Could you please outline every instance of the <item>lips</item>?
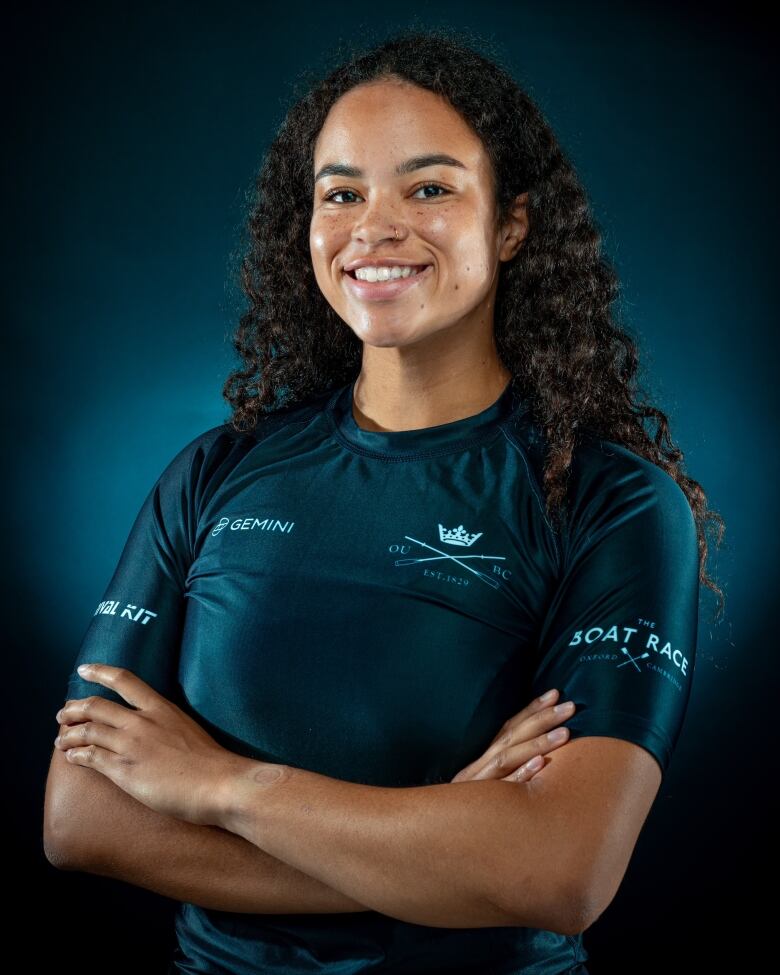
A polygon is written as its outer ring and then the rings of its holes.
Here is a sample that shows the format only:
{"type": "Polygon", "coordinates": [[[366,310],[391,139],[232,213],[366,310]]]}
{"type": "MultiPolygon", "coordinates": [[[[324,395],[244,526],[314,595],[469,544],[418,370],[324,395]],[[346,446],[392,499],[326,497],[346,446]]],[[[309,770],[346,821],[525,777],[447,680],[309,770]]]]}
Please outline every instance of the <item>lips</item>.
{"type": "Polygon", "coordinates": [[[427,265],[412,265],[412,266],[424,268],[415,274],[400,278],[383,281],[370,282],[357,279],[354,275],[345,270],[344,277],[344,284],[354,297],[366,301],[389,301],[423,285],[431,276],[433,272],[433,265],[427,265]]]}

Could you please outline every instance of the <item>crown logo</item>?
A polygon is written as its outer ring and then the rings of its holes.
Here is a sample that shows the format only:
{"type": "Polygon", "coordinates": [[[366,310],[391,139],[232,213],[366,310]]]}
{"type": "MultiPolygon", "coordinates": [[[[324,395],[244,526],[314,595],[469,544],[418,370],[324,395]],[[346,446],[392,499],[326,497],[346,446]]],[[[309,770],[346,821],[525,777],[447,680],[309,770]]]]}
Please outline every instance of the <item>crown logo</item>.
{"type": "Polygon", "coordinates": [[[471,546],[483,533],[481,532],[470,535],[464,528],[462,524],[455,529],[445,529],[440,523],[438,526],[440,540],[444,543],[465,547],[471,546]]]}

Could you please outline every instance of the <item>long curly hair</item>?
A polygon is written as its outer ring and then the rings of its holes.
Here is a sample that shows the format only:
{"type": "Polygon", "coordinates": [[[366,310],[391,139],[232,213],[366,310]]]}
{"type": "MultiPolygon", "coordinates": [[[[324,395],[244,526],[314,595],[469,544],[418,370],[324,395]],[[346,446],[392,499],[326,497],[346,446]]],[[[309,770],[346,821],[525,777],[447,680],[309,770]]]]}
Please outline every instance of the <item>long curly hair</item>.
{"type": "Polygon", "coordinates": [[[672,442],[667,415],[649,403],[637,377],[639,362],[636,342],[616,320],[610,308],[620,292],[617,274],[601,252],[601,236],[581,183],[540,110],[504,67],[474,49],[474,34],[442,28],[403,31],[367,49],[355,50],[322,80],[312,80],[287,113],[256,177],[238,275],[250,307],[241,315],[231,343],[243,362],[226,380],[221,394],[232,407],[231,426],[240,433],[253,429],[266,414],[288,408],[350,382],[360,373],[363,343],[328,304],[315,279],[309,246],[309,231],[314,193],[314,145],[330,109],[351,88],[371,81],[401,79],[444,97],[480,137],[493,168],[497,227],[507,220],[516,195],[527,190],[530,229],[515,258],[500,265],[494,315],[495,346],[516,390],[524,397],[545,440],[543,486],[548,516],[554,522],[565,509],[567,481],[574,450],[584,431],[620,444],[668,471],[686,495],[697,525],[700,582],[717,594],[722,614],[725,595],[706,572],[708,523],[715,522],[719,546],[726,526],[718,513],[709,510],[702,486],[682,470],[683,452],[672,442]],[[656,421],[655,432],[647,433],[644,420],[656,421]]]}

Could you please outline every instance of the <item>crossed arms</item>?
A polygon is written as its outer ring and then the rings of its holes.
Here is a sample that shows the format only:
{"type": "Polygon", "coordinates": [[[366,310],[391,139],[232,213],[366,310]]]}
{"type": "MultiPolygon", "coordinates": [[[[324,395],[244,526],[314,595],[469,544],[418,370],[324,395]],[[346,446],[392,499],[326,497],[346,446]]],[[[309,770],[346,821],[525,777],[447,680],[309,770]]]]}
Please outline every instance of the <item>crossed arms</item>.
{"type": "MultiPolygon", "coordinates": [[[[621,739],[590,735],[569,742],[550,756],[549,764],[525,784],[490,780],[452,783],[398,790],[398,813],[390,818],[374,800],[382,791],[316,775],[318,814],[289,819],[290,839],[299,866],[293,866],[237,834],[212,826],[199,826],[156,813],[131,797],[94,769],[73,765],[55,748],[45,789],[44,844],[49,862],[62,869],[80,870],[114,878],[207,908],[245,913],[336,913],[375,910],[416,923],[447,927],[528,926],[574,935],[591,925],[614,898],[661,781],[660,767],[647,750],[621,739]],[[360,901],[343,891],[361,888],[360,901]]],[[[300,772],[304,788],[311,773],[300,772]]]]}

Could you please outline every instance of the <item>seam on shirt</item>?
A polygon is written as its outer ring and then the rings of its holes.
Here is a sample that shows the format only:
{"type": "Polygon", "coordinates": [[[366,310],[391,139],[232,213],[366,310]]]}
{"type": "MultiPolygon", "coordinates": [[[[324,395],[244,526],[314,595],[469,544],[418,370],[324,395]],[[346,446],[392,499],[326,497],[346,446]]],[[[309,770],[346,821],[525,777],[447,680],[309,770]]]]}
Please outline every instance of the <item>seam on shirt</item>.
{"type": "Polygon", "coordinates": [[[454,453],[458,453],[481,444],[490,444],[498,438],[500,430],[491,429],[487,433],[477,434],[455,444],[443,445],[438,448],[434,448],[390,455],[379,453],[352,443],[343,436],[330,410],[326,414],[334,438],[346,449],[354,453],[389,463],[404,462],[429,459],[454,453]]]}
{"type": "Polygon", "coordinates": [[[538,488],[537,479],[531,471],[530,465],[524,448],[508,430],[501,424],[500,429],[508,441],[516,450],[520,455],[525,465],[528,476],[530,486],[536,500],[544,522],[549,532],[550,536],[556,555],[558,572],[560,573],[562,566],[561,553],[555,535],[555,531],[548,518],[538,488]]]}
{"type": "MultiPolygon", "coordinates": [[[[200,497],[191,499],[194,509],[194,523],[192,537],[188,539],[188,551],[189,563],[185,580],[184,590],[186,593],[186,581],[195,558],[195,542],[201,533],[204,508],[210,504],[217,492],[234,473],[247,456],[276,432],[291,427],[308,424],[317,413],[313,411],[303,417],[289,418],[287,422],[272,422],[267,428],[262,426],[262,436],[258,436],[258,430],[247,433],[236,434],[232,429],[222,431],[202,454],[201,467],[206,463],[209,454],[214,448],[220,436],[226,435],[231,439],[229,454],[235,450],[240,438],[249,437],[250,443],[236,465],[234,463],[215,489],[213,484],[215,471],[205,486],[200,497]]],[[[194,456],[190,462],[187,485],[191,488],[194,483],[194,456]]],[[[285,418],[281,413],[267,415],[275,421],[281,421],[285,418]]],[[[227,458],[222,458],[221,466],[227,458]]]]}

